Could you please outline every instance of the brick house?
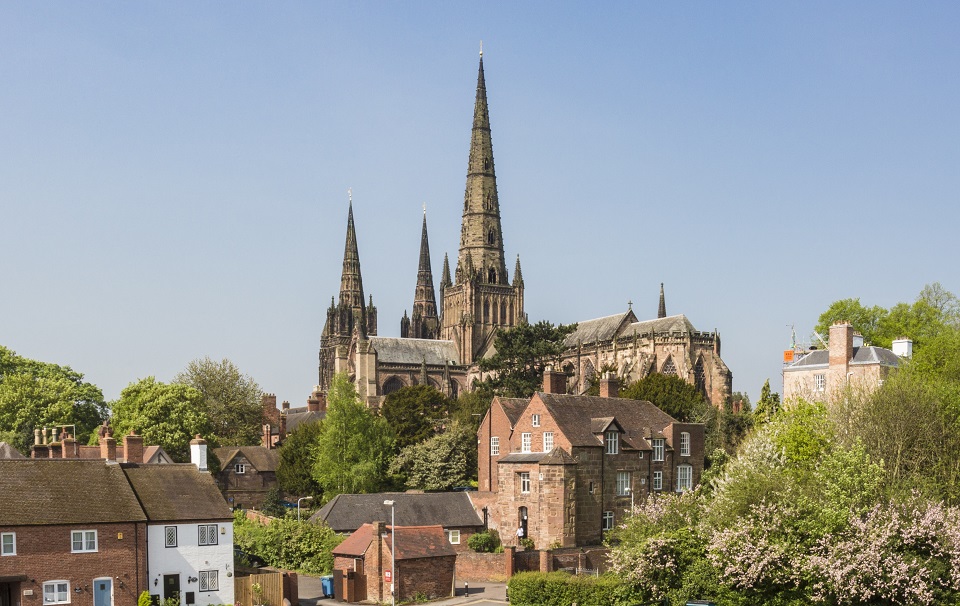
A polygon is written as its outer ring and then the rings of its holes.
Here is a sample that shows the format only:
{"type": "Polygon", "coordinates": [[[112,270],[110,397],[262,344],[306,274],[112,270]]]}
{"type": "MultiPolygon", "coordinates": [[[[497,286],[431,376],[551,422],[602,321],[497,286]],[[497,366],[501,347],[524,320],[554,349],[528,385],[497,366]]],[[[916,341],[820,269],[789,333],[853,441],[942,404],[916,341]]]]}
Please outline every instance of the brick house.
{"type": "Polygon", "coordinates": [[[784,401],[805,398],[813,400],[825,400],[848,385],[870,390],[882,384],[891,371],[899,366],[902,357],[909,358],[912,352],[912,341],[908,339],[899,339],[893,342],[893,350],[864,344],[864,339],[848,322],[834,323],[830,328],[828,348],[806,352],[786,351],[783,373],[783,389],[784,401]]]}
{"type": "Polygon", "coordinates": [[[289,401],[283,401],[280,409],[277,408],[277,397],[273,394],[264,394],[261,400],[264,424],[261,446],[272,448],[276,448],[280,446],[287,435],[293,432],[300,425],[309,423],[318,422],[326,417],[326,396],[316,388],[307,400],[306,406],[300,407],[291,407],[289,401]]]}
{"type": "Polygon", "coordinates": [[[0,460],[0,603],[12,606],[135,606],[140,592],[148,588],[146,517],[120,466],[93,460],[61,459],[0,460]]]}
{"type": "Polygon", "coordinates": [[[391,578],[396,587],[397,602],[411,600],[419,593],[431,599],[450,597],[454,593],[456,553],[448,541],[441,526],[397,526],[395,539],[396,555],[396,570],[392,571],[392,555],[391,548],[393,527],[380,521],[369,524],[364,524],[333,550],[335,594],[338,600],[350,602],[372,601],[378,603],[389,602],[391,581],[386,580],[385,572],[396,572],[391,578]]]}
{"type": "Polygon", "coordinates": [[[471,535],[484,529],[484,522],[478,515],[467,492],[445,492],[441,493],[390,493],[368,494],[341,494],[336,496],[309,519],[313,522],[325,522],[334,532],[346,534],[356,531],[364,524],[384,520],[390,516],[390,509],[383,504],[385,500],[393,500],[395,504],[395,520],[398,527],[429,526],[440,525],[449,543],[457,553],[470,551],[467,542],[471,535]]]}
{"type": "Polygon", "coordinates": [[[649,402],[612,397],[619,391],[616,380],[605,376],[600,383],[600,396],[566,395],[567,375],[547,369],[543,389],[521,405],[517,400],[496,398],[478,430],[480,488],[494,493],[489,506],[489,526],[498,529],[505,543],[516,537],[518,528],[539,547],[596,545],[602,542],[603,533],[618,524],[634,502],[662,492],[688,490],[699,484],[704,462],[704,425],[678,422],[649,402]]]}
{"type": "Polygon", "coordinates": [[[221,469],[217,477],[217,481],[224,499],[233,507],[253,508],[262,506],[267,491],[277,487],[276,473],[279,461],[279,450],[261,446],[233,446],[212,449],[221,464],[221,469]]]}
{"type": "Polygon", "coordinates": [[[122,464],[122,468],[147,516],[146,530],[149,591],[157,601],[179,594],[185,603],[200,606],[215,604],[230,604],[234,602],[233,551],[233,516],[210,475],[202,472],[193,464],[149,465],[122,464]]]}

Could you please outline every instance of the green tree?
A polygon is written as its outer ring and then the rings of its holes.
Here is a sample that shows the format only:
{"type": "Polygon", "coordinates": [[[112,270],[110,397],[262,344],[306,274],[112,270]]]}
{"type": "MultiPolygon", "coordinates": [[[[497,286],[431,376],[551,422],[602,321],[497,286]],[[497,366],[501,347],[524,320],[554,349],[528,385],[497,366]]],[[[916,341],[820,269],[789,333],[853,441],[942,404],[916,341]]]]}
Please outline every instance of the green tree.
{"type": "Polygon", "coordinates": [[[475,390],[468,392],[464,392],[453,402],[453,410],[451,416],[451,422],[466,427],[470,427],[475,435],[492,401],[493,396],[492,392],[483,390],[475,390]]]}
{"type": "Polygon", "coordinates": [[[756,404],[754,415],[757,422],[768,422],[781,408],[780,393],[772,392],[769,379],[767,379],[762,387],[760,397],[756,404]]]}
{"type": "Polygon", "coordinates": [[[201,392],[214,437],[217,442],[224,445],[258,445],[261,439],[263,412],[261,400],[262,390],[253,378],[242,373],[235,364],[226,358],[218,362],[207,357],[190,362],[184,370],[175,376],[173,382],[190,386],[201,392]]]}
{"type": "Polygon", "coordinates": [[[282,569],[293,570],[312,575],[320,575],[329,574],[333,567],[333,559],[332,550],[343,541],[344,537],[338,535],[324,523],[313,523],[305,521],[297,521],[295,517],[280,517],[265,523],[248,519],[243,511],[237,510],[234,517],[234,544],[245,552],[263,559],[267,565],[282,569]]]}
{"type": "Polygon", "coordinates": [[[451,403],[440,391],[429,385],[416,385],[401,388],[387,396],[380,410],[381,415],[386,419],[393,431],[395,439],[395,447],[399,450],[427,439],[435,434],[449,417],[451,403]]]}
{"type": "Polygon", "coordinates": [[[188,462],[190,458],[189,443],[197,434],[216,444],[211,438],[211,429],[201,393],[193,388],[179,383],[167,384],[156,381],[154,377],[147,377],[129,385],[122,391],[119,400],[113,403],[111,423],[115,436],[122,436],[134,431],[143,437],[146,444],[160,445],[177,462],[188,462]]]}
{"type": "Polygon", "coordinates": [[[707,412],[709,405],[705,401],[702,394],[692,385],[674,375],[666,375],[658,373],[652,373],[630,385],[625,389],[621,390],[620,397],[625,398],[650,401],[659,408],[677,420],[683,422],[689,422],[700,421],[707,412]]]}
{"type": "Polygon", "coordinates": [[[498,331],[494,344],[496,352],[493,356],[480,360],[479,366],[482,371],[491,374],[476,386],[502,396],[521,398],[530,397],[541,387],[544,368],[557,360],[564,350],[564,339],[576,329],[576,324],[555,326],[547,321],[539,321],[535,325],[524,322],[511,329],[498,331]]]}
{"type": "Polygon", "coordinates": [[[328,394],[328,407],[326,416],[321,425],[313,471],[314,477],[327,500],[340,493],[366,493],[378,491],[386,480],[386,472],[393,446],[392,432],[386,420],[371,413],[359,399],[353,385],[345,374],[341,373],[334,378],[328,394]]]}
{"type": "Polygon", "coordinates": [[[106,407],[101,390],[94,385],[83,380],[83,375],[66,366],[36,361],[19,356],[11,350],[0,345],[0,439],[8,441],[24,454],[28,453],[33,441],[33,429],[47,427],[74,426],[69,429],[81,443],[89,442],[90,437],[106,417],[106,407]]]}
{"type": "Polygon", "coordinates": [[[455,424],[447,431],[418,444],[407,447],[401,451],[391,464],[391,473],[404,478],[407,489],[414,489],[438,491],[449,490],[455,487],[468,485],[470,481],[476,479],[477,460],[476,434],[470,427],[455,424]]]}
{"type": "Polygon", "coordinates": [[[889,312],[880,306],[866,307],[861,304],[859,298],[850,298],[836,301],[831,304],[827,310],[820,315],[814,330],[825,340],[829,340],[829,327],[838,322],[849,322],[855,330],[859,331],[867,342],[876,344],[880,331],[880,324],[889,312]]]}
{"type": "Polygon", "coordinates": [[[298,425],[283,441],[279,448],[279,459],[277,471],[277,477],[278,485],[284,493],[298,497],[309,496],[318,497],[323,493],[312,472],[316,459],[315,450],[318,446],[321,433],[321,422],[312,422],[298,425]]]}

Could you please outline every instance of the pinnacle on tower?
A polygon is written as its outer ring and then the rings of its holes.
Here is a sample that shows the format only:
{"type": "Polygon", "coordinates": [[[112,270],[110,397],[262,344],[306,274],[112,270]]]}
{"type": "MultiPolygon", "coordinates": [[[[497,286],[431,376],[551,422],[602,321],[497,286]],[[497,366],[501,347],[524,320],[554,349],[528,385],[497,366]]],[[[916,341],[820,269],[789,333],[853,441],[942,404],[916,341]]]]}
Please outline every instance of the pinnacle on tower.
{"type": "Polygon", "coordinates": [[[352,200],[349,205],[347,227],[340,292],[340,305],[350,308],[364,308],[364,299],[358,249],[352,205],[352,200]]]}
{"type": "Polygon", "coordinates": [[[658,312],[657,318],[666,318],[666,308],[665,303],[664,286],[661,282],[660,289],[660,294],[658,312]]]}
{"type": "Polygon", "coordinates": [[[452,283],[449,265],[448,255],[445,252],[444,258],[441,281],[440,283],[441,297],[443,292],[447,287],[452,285],[452,283]]]}
{"type": "Polygon", "coordinates": [[[520,261],[520,257],[518,253],[514,272],[513,285],[515,287],[523,287],[523,280],[520,261]]]}
{"type": "MultiPolygon", "coordinates": [[[[409,336],[413,338],[430,339],[437,338],[439,333],[439,323],[429,252],[429,247],[425,207],[424,210],[417,281],[415,292],[415,298],[412,310],[412,316],[413,320],[409,327],[409,336]]],[[[401,331],[403,334],[403,322],[401,322],[401,331]]]]}
{"type": "Polygon", "coordinates": [[[492,142],[482,56],[479,65],[474,114],[465,193],[458,266],[470,274],[475,271],[483,283],[508,284],[503,249],[501,221],[492,146],[492,142]],[[469,252],[472,262],[470,268],[463,267],[469,252]]]}

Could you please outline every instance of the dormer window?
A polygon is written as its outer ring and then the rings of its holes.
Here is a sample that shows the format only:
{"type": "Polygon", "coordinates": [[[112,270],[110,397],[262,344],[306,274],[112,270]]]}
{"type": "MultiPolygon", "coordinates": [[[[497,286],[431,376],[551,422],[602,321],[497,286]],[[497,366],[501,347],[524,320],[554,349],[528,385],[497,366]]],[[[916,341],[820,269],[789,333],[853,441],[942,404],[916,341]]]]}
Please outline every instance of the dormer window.
{"type": "Polygon", "coordinates": [[[531,418],[531,423],[533,427],[539,427],[540,425],[540,415],[538,414],[533,414],[531,418]]]}
{"type": "Polygon", "coordinates": [[[605,433],[605,454],[618,454],[619,450],[619,433],[615,430],[610,430],[605,433]]]}

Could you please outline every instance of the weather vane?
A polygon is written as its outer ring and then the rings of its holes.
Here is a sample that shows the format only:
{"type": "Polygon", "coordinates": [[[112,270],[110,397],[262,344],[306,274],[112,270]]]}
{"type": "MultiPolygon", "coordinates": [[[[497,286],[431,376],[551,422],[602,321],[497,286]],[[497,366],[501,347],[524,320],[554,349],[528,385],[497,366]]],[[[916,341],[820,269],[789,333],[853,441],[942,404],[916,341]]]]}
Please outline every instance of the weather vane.
{"type": "Polygon", "coordinates": [[[352,187],[350,188],[348,188],[348,198],[350,203],[352,204],[352,187]]]}
{"type": "Polygon", "coordinates": [[[483,44],[481,39],[480,41],[480,53],[479,53],[481,58],[482,58],[483,52],[483,44]]]}

